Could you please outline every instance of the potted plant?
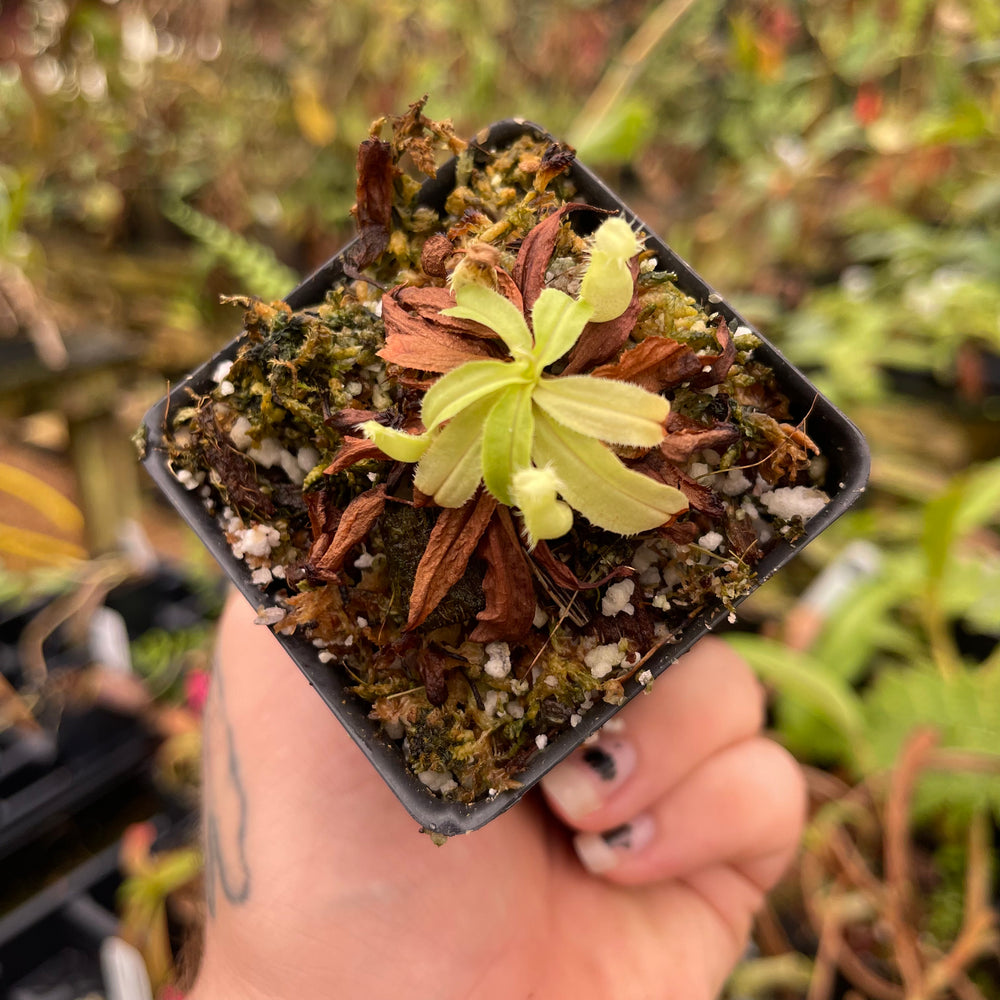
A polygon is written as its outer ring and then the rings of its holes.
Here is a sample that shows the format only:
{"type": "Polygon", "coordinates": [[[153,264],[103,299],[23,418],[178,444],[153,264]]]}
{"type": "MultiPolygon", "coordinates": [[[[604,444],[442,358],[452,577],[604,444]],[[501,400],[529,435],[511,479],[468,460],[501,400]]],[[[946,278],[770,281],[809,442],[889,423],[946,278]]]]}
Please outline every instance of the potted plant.
{"type": "Polygon", "coordinates": [[[378,121],[359,151],[358,238],[281,302],[237,299],[246,309],[244,333],[148,413],[142,438],[146,467],[234,579],[406,806],[429,832],[447,835],[476,828],[512,805],[538,778],[605,722],[859,495],[867,477],[867,451],[855,428],[561,145],[537,126],[520,120],[500,122],[465,144],[416,104],[402,117],[378,121]],[[421,186],[401,169],[408,161],[429,175],[421,186]],[[435,147],[446,146],[454,157],[438,170],[435,147]]]}

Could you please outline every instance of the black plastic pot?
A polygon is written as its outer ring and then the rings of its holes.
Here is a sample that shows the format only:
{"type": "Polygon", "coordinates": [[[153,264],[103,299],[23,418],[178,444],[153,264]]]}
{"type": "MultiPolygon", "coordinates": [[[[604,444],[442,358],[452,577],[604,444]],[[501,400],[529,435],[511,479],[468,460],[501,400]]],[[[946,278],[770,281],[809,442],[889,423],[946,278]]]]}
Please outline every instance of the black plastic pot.
{"type": "MultiPolygon", "coordinates": [[[[99,949],[106,938],[117,935],[119,927],[115,898],[123,879],[118,866],[122,843],[115,839],[13,908],[0,914],[0,996],[16,1000],[72,1000],[92,994],[105,995],[99,949]]],[[[150,817],[158,832],[156,848],[175,846],[191,838],[191,821],[161,813],[150,817]]]]}
{"type": "MultiPolygon", "coordinates": [[[[35,732],[15,725],[0,731],[0,860],[45,834],[65,820],[147,770],[157,741],[140,719],[99,706],[70,706],[52,711],[42,705],[35,732]]],[[[104,606],[120,612],[131,640],[155,628],[171,632],[192,627],[217,616],[218,606],[209,606],[205,595],[196,594],[180,574],[164,566],[152,575],[127,581],[108,593],[104,606]]],[[[0,607],[0,675],[17,690],[23,682],[19,643],[23,630],[43,605],[7,616],[0,607]]],[[[86,668],[90,658],[87,647],[58,629],[43,643],[49,673],[56,674],[86,668]]]]}
{"type": "MultiPolygon", "coordinates": [[[[620,707],[603,704],[591,710],[580,725],[561,734],[531,760],[519,777],[523,787],[469,805],[439,799],[406,769],[401,752],[368,717],[368,707],[349,690],[350,679],[333,665],[321,664],[315,648],[303,637],[277,635],[280,642],[414,818],[429,832],[452,835],[477,829],[515,804],[544,774],[611,718],[620,707]]],[[[773,367],[798,419],[809,413],[809,432],[830,463],[826,486],[832,501],[806,525],[805,536],[794,545],[782,543],[768,553],[758,565],[758,580],[762,583],[853,504],[864,490],[869,468],[869,451],[859,431],[765,340],[757,356],[773,367]]],[[[147,413],[145,467],[156,482],[255,608],[275,602],[250,580],[250,570],[234,556],[218,524],[206,512],[197,493],[186,490],[170,471],[162,434],[167,415],[213,387],[211,374],[220,361],[234,358],[239,344],[236,340],[192,374],[147,413]]],[[[646,246],[656,250],[660,267],[675,272],[680,289],[725,317],[730,326],[750,326],[685,263],[652,233],[646,246]]],[[[647,665],[656,677],[707,632],[726,618],[728,612],[720,605],[705,608],[683,632],[676,644],[662,650],[647,665]]],[[[569,171],[579,200],[617,212],[649,233],[649,229],[590,171],[576,162],[569,171]]],[[[327,290],[343,276],[344,249],[293,290],[285,299],[294,310],[321,302],[327,290]]],[[[553,138],[537,125],[518,119],[499,122],[477,135],[474,144],[484,159],[527,133],[545,141],[553,138]]],[[[454,183],[456,162],[450,161],[422,190],[423,203],[440,210],[454,183]]],[[[632,680],[626,687],[627,700],[643,689],[632,680]]]]}
{"type": "MultiPolygon", "coordinates": [[[[50,719],[44,712],[37,732],[11,726],[0,732],[0,859],[36,838],[146,767],[155,743],[139,720],[97,707],[69,708],[50,719]]],[[[15,689],[21,686],[21,668],[18,659],[17,641],[32,612],[27,612],[0,622],[0,672],[15,689]]],[[[45,651],[51,671],[79,669],[87,664],[86,652],[63,640],[58,633],[45,643],[45,651]]]]}

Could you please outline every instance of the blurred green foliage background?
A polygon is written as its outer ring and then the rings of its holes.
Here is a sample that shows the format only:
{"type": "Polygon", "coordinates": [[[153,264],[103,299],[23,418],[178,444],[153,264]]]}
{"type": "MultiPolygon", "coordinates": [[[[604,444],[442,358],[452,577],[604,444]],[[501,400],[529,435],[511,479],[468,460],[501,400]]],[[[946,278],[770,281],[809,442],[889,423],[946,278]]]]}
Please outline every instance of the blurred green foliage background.
{"type": "MultiPolygon", "coordinates": [[[[0,0],[0,350],[9,362],[0,376],[1,462],[21,459],[41,478],[68,453],[75,460],[76,482],[66,486],[93,519],[121,514],[95,483],[94,446],[82,429],[97,423],[97,442],[121,441],[165,386],[235,334],[239,318],[217,305],[220,292],[281,296],[350,238],[355,149],[373,120],[429,93],[428,115],[453,118],[461,135],[509,115],[531,118],[572,143],[648,223],[839,403],[867,434],[875,457],[869,498],[743,607],[756,632],[736,640],[775,691],[775,724],[800,757],[858,782],[892,763],[915,722],[935,724],[947,747],[995,753],[1000,743],[1000,253],[1000,10],[994,0],[314,0],[293,5],[267,0],[0,0]],[[860,538],[879,554],[865,582],[842,599],[807,643],[789,641],[786,613],[804,587],[860,538]]],[[[41,564],[60,566],[88,543],[71,517],[35,524],[21,489],[22,509],[0,506],[0,549],[11,573],[41,564]]],[[[948,847],[970,815],[1000,811],[1000,780],[988,769],[959,781],[931,782],[920,795],[918,812],[948,847]]],[[[929,894],[926,922],[955,934],[962,911],[939,910],[929,894]]],[[[950,863],[940,899],[960,899],[963,866],[950,863]]]]}

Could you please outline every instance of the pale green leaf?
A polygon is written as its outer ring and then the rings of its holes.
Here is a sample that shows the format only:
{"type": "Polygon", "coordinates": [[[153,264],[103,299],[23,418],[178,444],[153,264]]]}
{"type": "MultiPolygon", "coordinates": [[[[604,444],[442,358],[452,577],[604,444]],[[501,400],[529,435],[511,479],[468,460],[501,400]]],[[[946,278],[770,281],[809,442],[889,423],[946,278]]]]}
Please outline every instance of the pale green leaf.
{"type": "Polygon", "coordinates": [[[631,535],[660,526],[674,515],[687,509],[687,502],[682,492],[625,467],[613,453],[598,441],[562,427],[537,408],[535,414],[535,436],[532,457],[538,467],[551,467],[561,482],[560,492],[569,504],[598,526],[623,535],[631,535]]]}
{"type": "Polygon", "coordinates": [[[483,425],[482,454],[483,479],[489,492],[506,506],[514,506],[511,490],[511,479],[517,471],[530,465],[534,420],[530,385],[514,385],[501,390],[483,425]]]}
{"type": "Polygon", "coordinates": [[[425,452],[431,443],[431,433],[415,435],[383,426],[375,421],[368,421],[360,425],[361,432],[369,439],[373,441],[382,452],[395,460],[410,463],[417,462],[425,452]]]}
{"type": "Polygon", "coordinates": [[[469,361],[439,379],[426,393],[422,406],[422,418],[426,429],[431,430],[488,395],[511,384],[526,381],[527,363],[509,362],[497,360],[469,361]]]}
{"type": "Polygon", "coordinates": [[[785,699],[831,725],[837,737],[837,749],[840,753],[865,760],[867,756],[865,740],[863,707],[850,685],[826,672],[820,662],[806,652],[794,650],[774,640],[754,635],[731,634],[725,640],[744,657],[762,680],[774,687],[780,698],[785,699]]]}
{"type": "Polygon", "coordinates": [[[532,309],[534,332],[534,354],[539,371],[563,356],[573,347],[593,313],[593,307],[586,303],[577,301],[558,289],[546,288],[538,297],[532,309]]]}
{"type": "Polygon", "coordinates": [[[414,478],[414,485],[423,492],[434,497],[435,501],[443,507],[460,508],[474,493],[482,478],[482,427],[487,414],[496,401],[494,397],[487,397],[464,410],[447,424],[436,436],[421,460],[414,478]]]}
{"type": "Polygon", "coordinates": [[[957,523],[959,512],[965,497],[965,479],[960,477],[952,481],[946,491],[926,504],[924,511],[924,527],[922,540],[922,548],[926,559],[928,584],[932,587],[938,585],[943,577],[952,548],[957,535],[957,523]]]}
{"type": "Polygon", "coordinates": [[[521,311],[510,301],[498,293],[482,285],[470,284],[461,286],[454,294],[458,306],[442,311],[442,315],[475,321],[498,333],[514,357],[528,357],[533,347],[532,337],[521,311]]]}
{"type": "Polygon", "coordinates": [[[956,530],[965,533],[983,525],[1000,522],[1000,459],[995,459],[969,472],[961,504],[956,519],[956,530]]]}
{"type": "Polygon", "coordinates": [[[664,398],[632,384],[587,376],[570,376],[542,380],[534,391],[534,400],[546,413],[561,424],[576,432],[614,444],[649,447],[659,444],[665,435],[664,424],[669,413],[669,402],[664,398]]]}

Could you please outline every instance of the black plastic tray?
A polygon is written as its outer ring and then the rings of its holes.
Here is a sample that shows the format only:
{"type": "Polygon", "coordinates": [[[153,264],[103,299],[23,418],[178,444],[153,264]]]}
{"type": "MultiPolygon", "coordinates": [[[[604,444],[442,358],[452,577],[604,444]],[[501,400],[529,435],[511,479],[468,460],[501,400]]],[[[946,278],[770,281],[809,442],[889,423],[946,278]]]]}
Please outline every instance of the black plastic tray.
{"type": "MultiPolygon", "coordinates": [[[[429,832],[451,835],[476,830],[511,807],[550,769],[620,710],[618,706],[600,705],[590,711],[579,726],[564,732],[533,758],[519,777],[522,787],[468,805],[439,799],[406,769],[400,749],[380,732],[378,723],[368,719],[368,707],[349,690],[349,679],[332,664],[322,664],[313,645],[300,637],[277,635],[279,641],[413,817],[429,832]]],[[[773,367],[794,414],[801,418],[809,413],[809,432],[829,462],[826,487],[832,501],[807,524],[804,537],[794,544],[780,543],[758,563],[758,586],[847,510],[864,491],[870,464],[868,448],[859,430],[763,337],[757,356],[773,367]]],[[[179,384],[146,414],[146,470],[255,608],[275,603],[268,593],[251,582],[249,568],[233,555],[217,522],[207,514],[196,492],[189,492],[172,476],[163,444],[163,431],[167,413],[187,404],[192,395],[209,391],[214,386],[210,375],[220,361],[235,357],[239,340],[235,340],[179,384]]],[[[725,317],[732,330],[737,324],[753,328],[657,236],[594,174],[577,162],[568,173],[577,189],[577,198],[600,208],[616,210],[650,234],[645,245],[657,251],[660,267],[675,272],[680,289],[725,317]]],[[[661,651],[647,663],[655,677],[729,614],[722,606],[711,606],[694,618],[675,644],[661,651]]],[[[519,119],[507,119],[479,132],[473,142],[484,158],[526,134],[548,141],[553,137],[538,125],[519,119]]],[[[320,303],[326,292],[341,276],[345,248],[285,297],[294,310],[320,303]]],[[[455,164],[451,160],[423,188],[422,201],[440,210],[454,183],[455,164]]],[[[627,701],[643,690],[634,680],[626,686],[627,701]]]]}
{"type": "MultiPolygon", "coordinates": [[[[13,908],[0,914],[0,996],[16,1000],[72,1000],[92,994],[105,995],[100,960],[100,945],[105,939],[118,934],[119,926],[115,897],[123,879],[119,866],[122,842],[117,838],[13,908]]],[[[157,829],[156,849],[173,846],[190,838],[192,825],[189,817],[158,812],[149,819],[157,829]]]]}
{"type": "MultiPolygon", "coordinates": [[[[157,741],[140,719],[98,706],[69,707],[53,716],[43,710],[37,735],[12,726],[0,732],[0,860],[34,840],[137,775],[147,772],[157,741]]],[[[170,632],[191,627],[216,616],[218,608],[206,606],[206,595],[196,594],[180,573],[162,566],[152,575],[127,581],[109,592],[104,604],[122,614],[131,640],[155,628],[170,632]]],[[[0,607],[0,673],[15,688],[21,687],[22,673],[18,644],[22,631],[44,604],[7,616],[0,607]]],[[[58,629],[45,641],[44,650],[49,670],[54,673],[86,667],[89,657],[85,647],[58,629]]]]}

